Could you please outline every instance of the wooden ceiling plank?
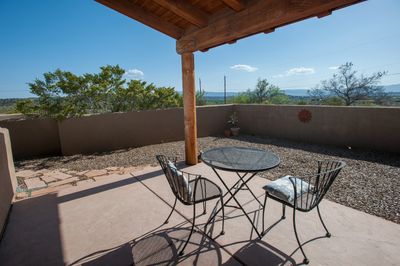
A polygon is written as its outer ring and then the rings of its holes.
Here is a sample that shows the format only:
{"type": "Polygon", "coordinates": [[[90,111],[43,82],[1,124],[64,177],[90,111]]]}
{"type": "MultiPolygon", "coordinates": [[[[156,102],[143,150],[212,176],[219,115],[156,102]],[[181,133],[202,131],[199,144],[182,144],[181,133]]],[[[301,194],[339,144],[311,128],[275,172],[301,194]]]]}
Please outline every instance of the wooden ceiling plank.
{"type": "Polygon", "coordinates": [[[260,0],[249,1],[246,7],[246,12],[228,12],[214,20],[211,17],[209,26],[188,32],[181,38],[177,40],[176,49],[179,54],[187,52],[203,51],[232,41],[263,32],[267,32],[278,27],[298,21],[323,14],[328,11],[335,10],[355,3],[362,2],[362,0],[272,0],[268,1],[260,0]]]}
{"type": "Polygon", "coordinates": [[[246,6],[244,0],[222,0],[222,2],[230,8],[238,12],[244,10],[246,6]]]}
{"type": "Polygon", "coordinates": [[[271,28],[273,29],[268,29],[264,31],[264,34],[268,34],[274,32],[275,30],[275,28],[271,28]]]}
{"type": "Polygon", "coordinates": [[[322,13],[321,13],[317,15],[318,18],[322,18],[326,16],[328,16],[332,14],[332,11],[327,11],[322,13]]]}
{"type": "Polygon", "coordinates": [[[180,17],[186,20],[192,24],[198,27],[205,27],[208,23],[208,15],[204,12],[201,10],[190,4],[186,1],[182,0],[153,0],[154,2],[174,13],[180,17]]]}
{"type": "Polygon", "coordinates": [[[98,2],[125,15],[142,23],[167,35],[175,39],[179,39],[183,34],[184,30],[169,22],[164,20],[148,11],[144,10],[141,6],[136,4],[131,1],[123,0],[95,0],[98,2]]]}

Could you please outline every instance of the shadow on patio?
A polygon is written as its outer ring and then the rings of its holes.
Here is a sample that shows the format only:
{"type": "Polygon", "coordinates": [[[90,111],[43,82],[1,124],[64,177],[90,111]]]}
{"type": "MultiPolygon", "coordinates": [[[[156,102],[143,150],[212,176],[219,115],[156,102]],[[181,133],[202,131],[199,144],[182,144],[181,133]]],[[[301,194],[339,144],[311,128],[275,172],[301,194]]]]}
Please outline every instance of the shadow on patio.
{"type": "MultiPolygon", "coordinates": [[[[191,215],[191,208],[179,205],[167,225],[162,224],[169,211],[174,199],[160,167],[148,167],[122,179],[114,177],[104,181],[65,189],[57,193],[24,200],[15,203],[6,232],[0,246],[0,261],[5,265],[170,265],[178,264],[203,265],[292,265],[303,261],[293,234],[290,213],[286,220],[279,220],[281,206],[271,202],[267,204],[266,225],[271,229],[261,240],[257,240],[247,220],[235,209],[229,209],[227,213],[225,235],[212,239],[205,235],[202,229],[207,218],[213,211],[216,202],[207,203],[207,214],[197,216],[197,231],[192,237],[183,257],[178,257],[177,252],[189,233],[190,224],[187,220],[191,215]]],[[[320,238],[324,232],[315,214],[299,217],[299,233],[303,242],[312,239],[304,247],[310,258],[312,265],[343,265],[347,264],[358,265],[377,264],[394,265],[399,261],[396,244],[400,235],[397,224],[324,200],[321,205],[323,214],[333,234],[332,239],[320,238]]],[[[260,225],[259,204],[243,191],[238,196],[257,223],[260,225]]],[[[206,176],[216,182],[218,181],[209,168],[202,163],[184,169],[206,176]]],[[[259,197],[263,197],[261,186],[265,184],[265,179],[256,177],[249,184],[259,197]]],[[[209,229],[218,232],[221,225],[219,216],[209,229]]],[[[229,173],[224,173],[227,182],[234,182],[229,179],[229,173]]]]}

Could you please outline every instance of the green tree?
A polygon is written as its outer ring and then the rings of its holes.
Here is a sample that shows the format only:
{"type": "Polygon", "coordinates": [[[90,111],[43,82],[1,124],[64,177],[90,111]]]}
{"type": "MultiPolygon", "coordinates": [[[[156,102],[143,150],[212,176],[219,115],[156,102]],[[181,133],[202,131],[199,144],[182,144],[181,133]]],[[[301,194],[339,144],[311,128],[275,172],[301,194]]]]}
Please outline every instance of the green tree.
{"type": "Polygon", "coordinates": [[[289,97],[285,94],[283,93],[279,93],[269,98],[268,103],[275,104],[286,104],[290,103],[290,101],[289,97]]]}
{"type": "Polygon", "coordinates": [[[233,97],[231,101],[233,102],[231,103],[247,104],[252,103],[252,94],[250,90],[245,91],[247,92],[242,92],[233,97]]]}
{"type": "Polygon", "coordinates": [[[121,111],[125,112],[130,111],[152,109],[173,107],[182,106],[182,97],[178,94],[173,87],[157,87],[153,84],[148,84],[144,81],[136,80],[131,80],[128,84],[126,88],[122,87],[118,89],[114,95],[113,100],[112,109],[114,112],[121,111]]]}
{"type": "Polygon", "coordinates": [[[289,99],[285,93],[280,90],[280,88],[274,85],[269,83],[266,79],[258,79],[255,89],[253,91],[249,91],[247,92],[250,96],[251,102],[256,103],[268,103],[279,104],[288,103],[289,99]]]}
{"type": "Polygon", "coordinates": [[[16,103],[16,108],[17,112],[22,113],[28,115],[32,115],[30,116],[37,114],[37,106],[33,100],[31,99],[27,99],[29,100],[21,100],[16,103]]]}
{"type": "Polygon", "coordinates": [[[123,77],[125,70],[117,65],[116,66],[108,65],[99,68],[101,69],[100,73],[92,74],[87,74],[83,75],[87,82],[87,87],[82,95],[89,105],[89,112],[93,113],[98,112],[104,112],[115,111],[115,104],[117,104],[114,99],[118,93],[120,93],[124,88],[126,81],[123,77]]]}
{"type": "Polygon", "coordinates": [[[351,62],[347,62],[339,67],[338,72],[329,80],[322,81],[319,87],[318,87],[313,90],[321,90],[325,91],[329,95],[333,95],[343,100],[346,106],[348,106],[353,104],[360,100],[372,99],[375,95],[380,95],[384,94],[383,88],[377,85],[381,79],[387,72],[377,72],[372,74],[368,76],[361,75],[357,77],[357,71],[353,70],[353,65],[351,62]]]}
{"type": "Polygon", "coordinates": [[[28,100],[18,102],[16,107],[19,112],[29,115],[35,115],[60,119],[64,119],[70,117],[78,117],[90,113],[113,112],[173,107],[182,105],[182,100],[180,95],[171,87],[157,87],[153,84],[148,84],[144,81],[132,80],[127,83],[123,77],[125,70],[118,66],[107,65],[100,68],[100,72],[92,74],[87,73],[79,76],[67,71],[57,70],[53,72],[44,73],[43,79],[36,79],[33,83],[28,83],[31,92],[39,97],[36,101],[28,100]]]}

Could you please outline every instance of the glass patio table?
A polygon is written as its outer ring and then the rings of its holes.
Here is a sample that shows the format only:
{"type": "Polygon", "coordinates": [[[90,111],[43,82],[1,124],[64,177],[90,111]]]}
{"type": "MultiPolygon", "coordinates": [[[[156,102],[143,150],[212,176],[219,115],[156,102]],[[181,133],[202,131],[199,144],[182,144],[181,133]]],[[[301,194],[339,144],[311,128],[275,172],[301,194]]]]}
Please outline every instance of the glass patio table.
{"type": "MultiPolygon", "coordinates": [[[[256,174],[273,168],[278,166],[280,162],[279,157],[273,153],[265,150],[245,147],[219,147],[208,150],[201,154],[201,158],[204,163],[212,168],[215,173],[227,190],[228,191],[224,194],[224,198],[228,196],[228,200],[224,200],[224,206],[229,207],[234,207],[242,210],[242,211],[249,221],[255,231],[261,239],[261,236],[252,220],[241,204],[235,196],[239,191],[244,189],[249,191],[256,201],[262,206],[262,204],[247,184],[256,174]],[[238,179],[230,188],[217,170],[235,172],[238,178],[238,179]],[[238,206],[227,205],[233,199],[238,206]]],[[[214,213],[206,223],[206,227],[216,216],[221,210],[222,210],[222,206],[219,210],[214,213]]]]}

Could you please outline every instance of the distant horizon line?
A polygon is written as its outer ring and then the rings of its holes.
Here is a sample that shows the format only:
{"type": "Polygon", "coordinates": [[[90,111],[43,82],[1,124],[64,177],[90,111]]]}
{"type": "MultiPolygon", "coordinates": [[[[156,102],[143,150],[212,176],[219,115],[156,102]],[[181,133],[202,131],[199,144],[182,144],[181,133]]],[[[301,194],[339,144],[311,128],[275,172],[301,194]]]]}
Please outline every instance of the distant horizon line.
{"type": "MultiPolygon", "coordinates": [[[[294,92],[292,93],[299,92],[297,93],[305,92],[313,88],[281,88],[282,91],[289,92],[294,92]]],[[[38,97],[33,95],[29,96],[21,97],[22,96],[6,97],[2,97],[0,94],[0,99],[21,99],[34,98],[38,98],[38,97]]],[[[399,86],[399,87],[392,91],[386,91],[389,92],[396,92],[396,93],[400,92],[400,83],[396,83],[394,84],[384,85],[380,85],[384,87],[399,86]]],[[[219,90],[203,90],[207,93],[217,93],[222,94],[224,93],[223,88],[219,90]]],[[[246,92],[248,90],[237,91],[227,90],[227,94],[237,94],[246,92]]],[[[175,88],[175,92],[176,91],[181,94],[184,92],[175,88]]],[[[300,95],[295,95],[298,96],[300,95]]]]}
{"type": "MultiPolygon", "coordinates": [[[[282,88],[278,86],[280,89],[285,91],[290,90],[288,91],[295,90],[308,90],[312,89],[312,87],[308,88],[302,87],[304,88],[282,88]]],[[[387,87],[392,86],[400,86],[400,83],[392,83],[394,84],[378,85],[379,86],[387,87]]],[[[203,91],[208,92],[223,92],[223,88],[220,90],[212,90],[202,89],[203,91]]],[[[226,91],[232,93],[237,93],[246,92],[247,90],[236,91],[228,90],[226,91]]],[[[177,92],[182,92],[182,90],[180,90],[176,89],[177,92]]],[[[197,86],[196,89],[197,91],[197,86]]]]}

